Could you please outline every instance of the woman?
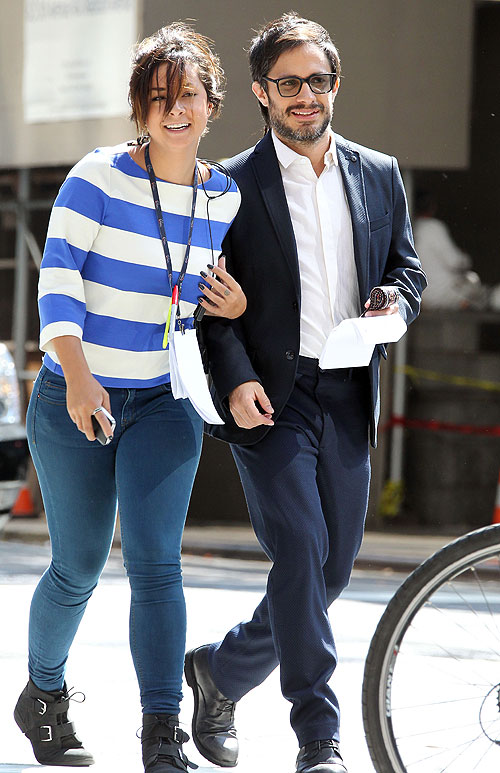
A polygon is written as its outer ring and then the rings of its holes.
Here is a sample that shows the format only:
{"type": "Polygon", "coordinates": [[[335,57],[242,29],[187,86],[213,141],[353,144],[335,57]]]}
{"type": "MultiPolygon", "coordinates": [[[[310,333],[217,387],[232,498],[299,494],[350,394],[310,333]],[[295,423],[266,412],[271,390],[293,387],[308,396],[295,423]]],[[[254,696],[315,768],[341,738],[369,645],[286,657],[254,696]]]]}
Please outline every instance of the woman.
{"type": "Polygon", "coordinates": [[[142,739],[146,773],[186,772],[188,763],[181,746],[189,738],[178,726],[186,625],[180,565],[181,536],[201,448],[202,421],[188,400],[174,400],[169,381],[169,344],[174,326],[193,327],[193,313],[198,303],[213,315],[237,318],[247,306],[243,292],[222,266],[213,268],[215,279],[206,275],[239,206],[239,190],[222,170],[196,160],[196,152],[209,118],[220,114],[223,73],[207,39],[182,24],[172,24],[137,45],[129,91],[132,114],[141,135],[136,144],[99,149],[86,156],[71,171],[54,203],[40,275],[41,349],[47,352],[30,401],[27,419],[30,448],[40,480],[52,544],[52,562],[35,591],[30,613],[29,681],[15,708],[15,719],[32,744],[36,759],[44,765],[89,766],[94,759],[83,747],[67,717],[69,695],[64,681],[65,665],[71,643],[110,551],[118,498],[124,561],[131,587],[130,644],[139,683],[144,717],[142,739]],[[95,429],[102,435],[103,446],[95,440],[95,429]],[[102,408],[116,420],[115,429],[102,408]]]}

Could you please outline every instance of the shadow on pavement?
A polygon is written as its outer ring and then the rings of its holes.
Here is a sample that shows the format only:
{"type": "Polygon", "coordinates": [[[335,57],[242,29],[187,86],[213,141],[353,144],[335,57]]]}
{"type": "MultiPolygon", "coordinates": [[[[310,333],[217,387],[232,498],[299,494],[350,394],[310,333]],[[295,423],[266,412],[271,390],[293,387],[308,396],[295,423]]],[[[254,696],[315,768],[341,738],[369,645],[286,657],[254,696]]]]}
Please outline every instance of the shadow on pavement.
{"type": "Polygon", "coordinates": [[[0,763],[0,773],[23,773],[23,771],[34,768],[41,770],[43,769],[40,765],[36,764],[18,764],[4,763],[0,763]]]}

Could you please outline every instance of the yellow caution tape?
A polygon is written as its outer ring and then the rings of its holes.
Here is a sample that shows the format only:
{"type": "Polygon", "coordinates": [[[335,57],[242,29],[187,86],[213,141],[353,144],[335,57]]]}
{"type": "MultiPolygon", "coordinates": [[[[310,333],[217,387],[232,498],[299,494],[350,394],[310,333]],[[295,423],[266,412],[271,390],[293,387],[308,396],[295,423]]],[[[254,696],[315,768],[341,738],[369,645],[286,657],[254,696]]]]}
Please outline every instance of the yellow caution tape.
{"type": "Polygon", "coordinates": [[[404,484],[402,481],[388,480],[385,483],[380,497],[378,509],[378,515],[383,518],[393,518],[399,515],[404,497],[404,484]]]}
{"type": "Polygon", "coordinates": [[[402,372],[411,378],[418,379],[424,379],[452,384],[457,386],[477,388],[483,390],[500,392],[500,382],[491,381],[446,374],[414,367],[412,366],[398,366],[394,369],[398,372],[402,372]]]}

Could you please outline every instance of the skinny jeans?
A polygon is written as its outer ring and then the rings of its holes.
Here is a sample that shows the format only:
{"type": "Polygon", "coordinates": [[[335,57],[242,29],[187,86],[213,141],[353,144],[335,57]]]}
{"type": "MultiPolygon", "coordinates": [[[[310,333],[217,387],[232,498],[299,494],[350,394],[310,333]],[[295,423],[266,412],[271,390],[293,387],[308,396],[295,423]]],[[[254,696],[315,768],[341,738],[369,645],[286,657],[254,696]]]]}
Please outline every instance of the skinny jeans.
{"type": "Polygon", "coordinates": [[[107,446],[88,441],[72,421],[66,409],[66,388],[65,379],[43,366],[34,385],[27,416],[28,442],[40,483],[52,546],[52,561],[36,588],[31,604],[29,634],[29,673],[34,683],[43,691],[59,690],[63,686],[68,653],[90,597],[95,588],[110,551],[118,502],[124,563],[131,588],[130,626],[130,647],[139,684],[143,713],[178,714],[181,697],[182,673],[185,648],[186,618],[180,559],[182,533],[202,444],[202,421],[187,400],[174,400],[169,383],[145,389],[108,388],[112,413],[117,422],[112,442],[107,446]]]}

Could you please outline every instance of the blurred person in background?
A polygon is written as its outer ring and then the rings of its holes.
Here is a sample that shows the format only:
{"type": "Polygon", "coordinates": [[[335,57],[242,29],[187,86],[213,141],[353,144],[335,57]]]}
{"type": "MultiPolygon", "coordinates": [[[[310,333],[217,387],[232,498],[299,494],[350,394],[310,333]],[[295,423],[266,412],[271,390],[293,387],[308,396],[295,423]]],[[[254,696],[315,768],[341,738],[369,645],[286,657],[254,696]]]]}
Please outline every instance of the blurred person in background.
{"type": "MultiPolygon", "coordinates": [[[[141,136],[136,143],[100,148],[86,156],[71,170],[56,199],[50,221],[39,283],[40,347],[46,354],[29,403],[27,425],[30,448],[41,484],[52,548],[52,560],[32,598],[29,634],[29,681],[15,708],[15,721],[31,741],[37,761],[46,766],[88,766],[94,762],[67,717],[70,698],[64,678],[69,649],[111,549],[118,500],[124,562],[131,586],[130,645],[139,684],[143,714],[142,745],[146,773],[175,773],[189,769],[182,745],[189,738],[178,723],[185,644],[186,620],[180,561],[181,538],[202,442],[202,420],[187,399],[173,400],[169,369],[169,314],[177,326],[193,327],[193,312],[199,302],[214,316],[238,317],[247,306],[243,292],[222,266],[214,268],[216,278],[207,277],[207,264],[212,265],[240,203],[238,187],[222,169],[195,157],[208,120],[219,115],[222,102],[223,73],[209,40],[184,24],[171,24],[136,46],[129,91],[132,114],[141,136]],[[179,299],[177,319],[172,302],[177,292],[179,299]],[[104,445],[96,440],[95,430],[102,432],[104,445]],[[103,408],[116,420],[115,431],[103,408]]],[[[104,694],[102,722],[116,709],[104,694]]],[[[121,739],[109,736],[109,744],[116,745],[121,739]]]]}
{"type": "Polygon", "coordinates": [[[437,207],[436,199],[429,191],[418,190],[415,197],[415,216],[414,230],[415,246],[428,280],[428,285],[424,301],[424,309],[485,309],[489,307],[500,311],[500,285],[492,288],[483,284],[478,274],[471,270],[472,259],[456,245],[446,224],[436,217],[437,207]]]}

